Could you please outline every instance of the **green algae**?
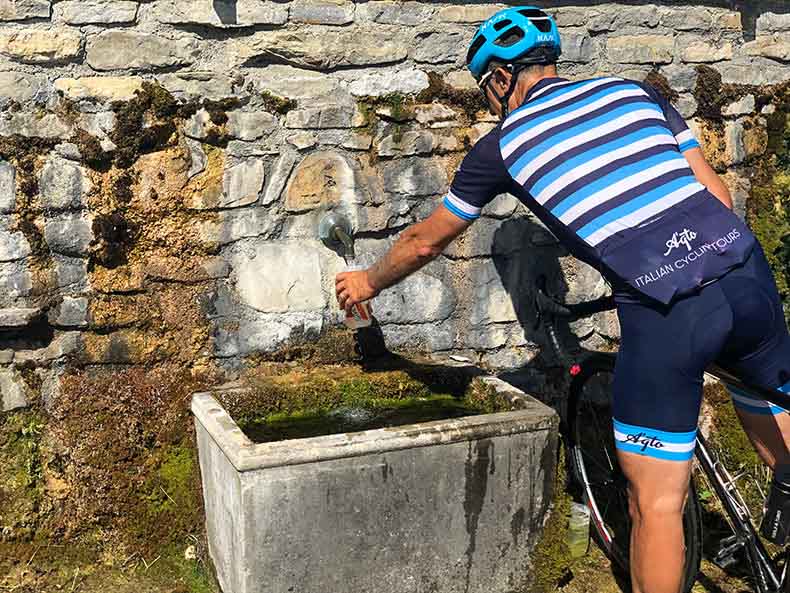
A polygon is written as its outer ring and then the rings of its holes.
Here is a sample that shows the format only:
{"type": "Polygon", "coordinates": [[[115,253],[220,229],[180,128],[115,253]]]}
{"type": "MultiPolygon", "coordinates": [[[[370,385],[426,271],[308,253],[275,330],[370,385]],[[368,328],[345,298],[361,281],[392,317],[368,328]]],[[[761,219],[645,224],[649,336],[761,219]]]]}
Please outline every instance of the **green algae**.
{"type": "Polygon", "coordinates": [[[42,450],[41,440],[46,421],[39,411],[32,409],[9,413],[0,418],[0,541],[15,539],[31,539],[35,536],[42,519],[42,510],[45,505],[42,450]]]}
{"type": "Polygon", "coordinates": [[[573,562],[567,541],[572,499],[566,489],[567,481],[567,463],[564,447],[561,445],[553,483],[553,496],[550,514],[544,525],[540,538],[532,553],[532,558],[534,579],[530,587],[523,589],[524,593],[547,593],[556,591],[559,583],[568,578],[573,562]]]}
{"type": "Polygon", "coordinates": [[[288,112],[297,107],[297,102],[298,101],[280,96],[265,90],[260,93],[260,95],[264,108],[271,113],[276,113],[282,115],[286,115],[288,112]]]}

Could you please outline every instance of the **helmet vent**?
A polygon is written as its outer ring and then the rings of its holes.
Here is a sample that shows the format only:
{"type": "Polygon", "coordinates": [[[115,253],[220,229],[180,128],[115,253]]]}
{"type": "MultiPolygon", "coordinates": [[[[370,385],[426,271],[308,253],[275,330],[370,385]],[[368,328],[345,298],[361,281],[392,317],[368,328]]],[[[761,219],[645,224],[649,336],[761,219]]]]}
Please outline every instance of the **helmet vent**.
{"type": "Polygon", "coordinates": [[[505,19],[494,24],[493,27],[496,31],[499,31],[508,26],[513,22],[509,19],[505,19]]]}
{"type": "Polygon", "coordinates": [[[473,42],[470,47],[468,51],[466,61],[470,63],[483,45],[486,43],[486,38],[480,34],[473,42]]]}
{"type": "Polygon", "coordinates": [[[522,40],[525,36],[523,30],[519,27],[513,27],[495,41],[495,44],[501,47],[508,47],[513,45],[517,43],[522,40]]]}
{"type": "Polygon", "coordinates": [[[549,16],[543,11],[536,9],[525,9],[517,11],[522,15],[529,19],[532,24],[542,33],[547,33],[551,31],[551,21],[549,16]]]}

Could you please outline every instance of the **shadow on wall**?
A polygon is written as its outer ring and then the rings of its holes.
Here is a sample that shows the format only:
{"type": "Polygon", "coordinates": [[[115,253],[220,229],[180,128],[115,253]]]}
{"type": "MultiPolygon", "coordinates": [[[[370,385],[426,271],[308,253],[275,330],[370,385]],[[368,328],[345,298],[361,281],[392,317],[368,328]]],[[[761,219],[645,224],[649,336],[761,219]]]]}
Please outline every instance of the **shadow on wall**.
{"type": "Polygon", "coordinates": [[[572,331],[567,321],[560,320],[554,323],[564,358],[559,360],[550,343],[544,326],[536,327],[535,290],[540,276],[547,277],[547,292],[559,300],[565,300],[570,290],[562,269],[560,258],[567,257],[568,253],[545,228],[530,217],[519,217],[505,220],[494,234],[492,245],[492,259],[503,286],[511,299],[518,320],[523,329],[526,340],[540,346],[540,353],[524,367],[501,374],[501,378],[522,389],[535,395],[545,403],[555,408],[563,417],[565,377],[568,358],[575,358],[584,350],[578,338],[572,331]],[[514,251],[512,245],[525,246],[514,251]]]}
{"type": "Polygon", "coordinates": [[[234,24],[238,24],[238,19],[237,0],[212,0],[214,10],[221,23],[228,25],[234,24]]]}

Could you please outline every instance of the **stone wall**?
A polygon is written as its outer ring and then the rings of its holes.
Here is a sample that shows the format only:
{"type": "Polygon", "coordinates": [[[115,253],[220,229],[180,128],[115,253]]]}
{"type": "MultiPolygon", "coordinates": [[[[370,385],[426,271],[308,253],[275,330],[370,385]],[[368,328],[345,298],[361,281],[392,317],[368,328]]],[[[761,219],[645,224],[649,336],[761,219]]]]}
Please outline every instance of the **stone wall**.
{"type": "MultiPolygon", "coordinates": [[[[46,404],[56,393],[59,373],[70,366],[175,364],[202,371],[238,369],[245,359],[318,334],[339,322],[332,287],[344,261],[317,241],[317,221],[328,208],[340,209],[355,223],[361,260],[368,262],[383,252],[405,226],[427,215],[439,202],[467,148],[495,125],[462,65],[466,46],[477,24],[502,6],[476,3],[315,0],[158,0],[145,2],[89,0],[0,0],[0,389],[5,410],[42,396],[46,404]]],[[[744,31],[741,15],[724,7],[581,4],[554,9],[565,43],[560,73],[571,78],[610,74],[649,80],[670,96],[706,144],[705,151],[733,189],[739,213],[745,213],[754,163],[769,150],[769,120],[790,110],[772,89],[790,79],[790,14],[761,13],[754,31],[744,31]]],[[[542,335],[533,330],[532,287],[537,274],[548,273],[555,291],[575,300],[600,295],[607,289],[596,272],[575,262],[519,203],[505,194],[487,208],[482,218],[435,262],[373,303],[390,347],[456,353],[496,368],[539,364],[542,335]]],[[[613,313],[573,324],[567,338],[586,348],[608,347],[617,339],[613,313]]]]}

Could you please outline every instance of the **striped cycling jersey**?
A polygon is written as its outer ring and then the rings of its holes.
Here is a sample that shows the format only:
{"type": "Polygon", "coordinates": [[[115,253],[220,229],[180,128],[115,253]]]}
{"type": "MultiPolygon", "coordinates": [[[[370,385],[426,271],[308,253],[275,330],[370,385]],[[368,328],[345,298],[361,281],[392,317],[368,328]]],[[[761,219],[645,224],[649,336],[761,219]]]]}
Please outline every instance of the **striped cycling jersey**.
{"type": "MultiPolygon", "coordinates": [[[[646,84],[615,77],[577,81],[555,78],[542,79],[530,90],[521,106],[475,145],[463,161],[444,200],[444,206],[459,217],[470,221],[479,217],[482,209],[497,195],[508,192],[521,200],[573,255],[600,270],[617,289],[639,286],[635,278],[625,278],[640,262],[622,262],[622,255],[607,259],[607,255],[629,242],[649,227],[658,235],[655,223],[675,208],[675,214],[665,218],[673,224],[680,215],[710,200],[722,205],[695,177],[683,152],[700,146],[680,114],[654,88],[646,84]]],[[[700,274],[709,277],[715,274],[708,262],[700,274]]],[[[713,237],[719,229],[707,228],[703,237],[713,237]]],[[[663,299],[674,292],[670,288],[656,298],[663,299]]],[[[720,258],[731,267],[733,258],[720,258]]]]}
{"type": "Polygon", "coordinates": [[[697,180],[681,152],[699,145],[687,127],[674,133],[662,109],[644,88],[636,83],[617,78],[602,78],[580,82],[560,81],[544,86],[532,95],[529,101],[504,120],[500,137],[500,152],[510,175],[544,208],[587,243],[595,247],[618,232],[626,230],[656,216],[676,204],[706,190],[697,180]]]}

